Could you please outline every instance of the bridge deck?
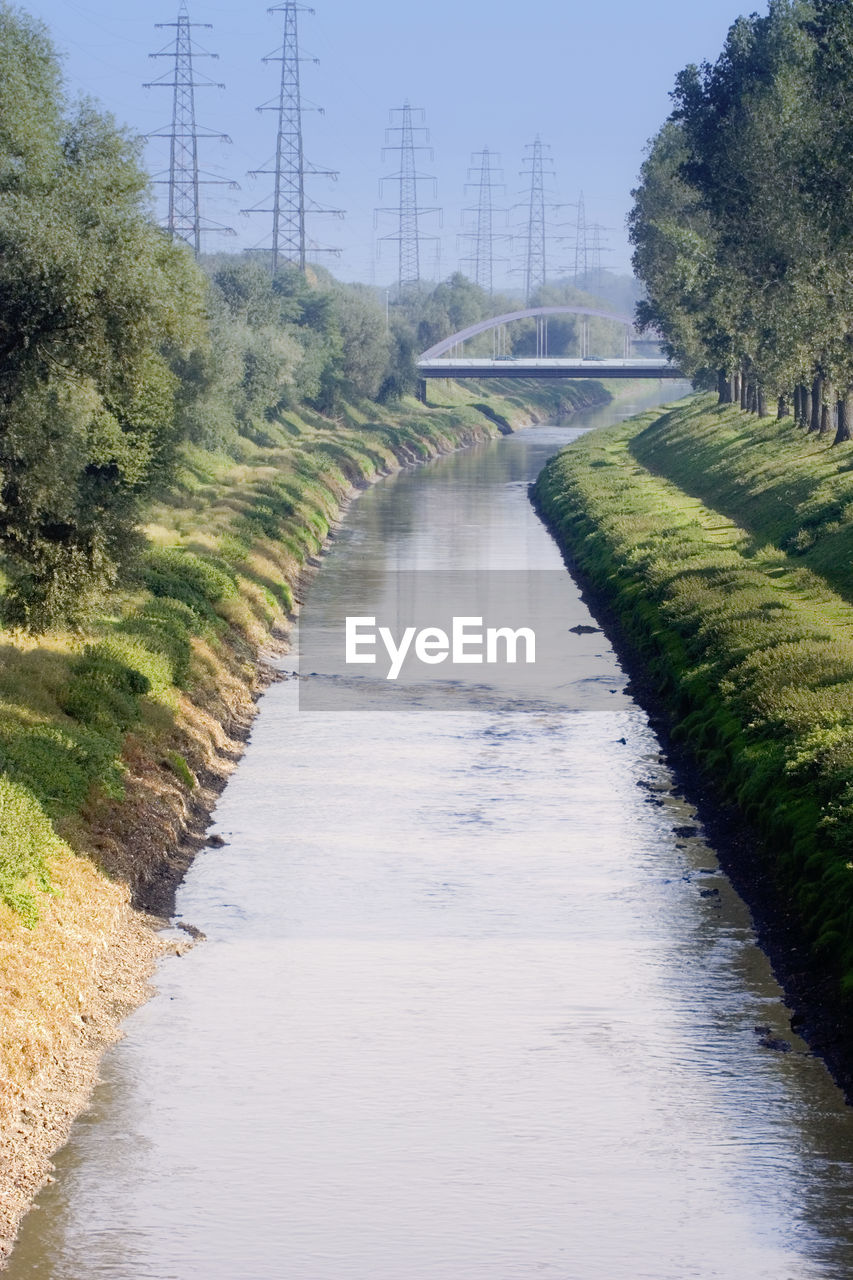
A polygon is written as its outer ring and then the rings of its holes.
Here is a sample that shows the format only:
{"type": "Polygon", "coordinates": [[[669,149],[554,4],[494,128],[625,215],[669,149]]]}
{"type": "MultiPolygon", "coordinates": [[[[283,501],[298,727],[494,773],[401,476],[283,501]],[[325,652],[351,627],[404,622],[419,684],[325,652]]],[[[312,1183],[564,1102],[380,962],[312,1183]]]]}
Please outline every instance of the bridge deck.
{"type": "Polygon", "coordinates": [[[419,375],[424,379],[445,378],[518,378],[683,379],[685,375],[675,365],[661,359],[619,358],[592,359],[538,358],[484,358],[422,359],[417,364],[419,375]]]}

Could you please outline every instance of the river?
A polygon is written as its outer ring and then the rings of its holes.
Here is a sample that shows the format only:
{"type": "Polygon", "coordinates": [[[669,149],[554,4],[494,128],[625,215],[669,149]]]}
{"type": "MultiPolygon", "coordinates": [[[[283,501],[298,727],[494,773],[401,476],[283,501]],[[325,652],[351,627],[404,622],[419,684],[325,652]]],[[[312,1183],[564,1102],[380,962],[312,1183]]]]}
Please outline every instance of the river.
{"type": "MultiPolygon", "coordinates": [[[[782,996],[752,932],[749,914],[719,867],[642,711],[620,692],[625,683],[604,636],[588,633],[618,701],[586,712],[493,705],[478,692],[457,694],[452,716],[428,704],[399,712],[298,710],[299,682],[277,683],[264,697],[249,747],[214,816],[227,845],[199,856],[180,891],[177,912],[208,936],[187,955],[160,963],[156,996],[128,1019],[126,1039],[107,1054],[94,1098],[56,1162],[57,1176],[26,1220],[7,1274],[61,1280],[708,1280],[819,1280],[853,1275],[853,1116],[822,1065],[790,1031],[782,996]],[[763,1048],[754,1026],[767,1026],[793,1046],[787,1054],[763,1048]]],[[[527,485],[556,448],[673,390],[654,387],[642,399],[579,414],[568,425],[536,427],[384,480],[353,504],[306,601],[308,616],[332,608],[336,584],[366,564],[375,570],[561,570],[558,550],[528,504],[527,485]]]]}

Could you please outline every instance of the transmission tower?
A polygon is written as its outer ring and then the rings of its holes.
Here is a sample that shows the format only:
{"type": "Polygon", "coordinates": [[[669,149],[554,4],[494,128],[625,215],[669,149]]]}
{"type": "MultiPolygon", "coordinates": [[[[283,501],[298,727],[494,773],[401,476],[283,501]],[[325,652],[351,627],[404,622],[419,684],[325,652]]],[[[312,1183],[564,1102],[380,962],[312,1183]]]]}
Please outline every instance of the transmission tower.
{"type": "Polygon", "coordinates": [[[581,190],[578,200],[575,233],[575,254],[573,280],[574,286],[595,293],[601,290],[603,279],[603,255],[611,250],[602,240],[601,234],[609,229],[601,224],[587,221],[584,194],[581,190]]]}
{"type": "Polygon", "coordinates": [[[420,208],[418,200],[419,184],[428,180],[435,188],[435,178],[417,171],[416,156],[418,152],[427,151],[433,159],[427,128],[413,123],[416,116],[421,122],[424,118],[423,110],[411,107],[407,101],[403,107],[391,110],[391,120],[401,116],[401,125],[391,125],[386,131],[386,146],[382,149],[383,160],[390,151],[399,154],[400,166],[398,171],[382,179],[382,183],[393,181],[399,185],[399,202],[396,208],[376,209],[375,218],[384,212],[396,215],[398,222],[397,230],[384,236],[379,240],[397,242],[399,246],[398,284],[401,296],[406,290],[417,287],[420,281],[421,244],[427,241],[438,241],[438,237],[424,234],[420,227],[421,217],[436,213],[441,214],[440,208],[420,208]],[[415,135],[424,135],[424,144],[416,144],[415,135]],[[391,143],[388,139],[398,136],[399,143],[391,143]]]}
{"type": "Polygon", "coordinates": [[[537,135],[535,141],[526,148],[529,154],[525,157],[520,177],[528,178],[525,205],[528,217],[522,236],[525,246],[525,256],[523,268],[525,297],[528,305],[535,290],[545,284],[548,231],[546,217],[546,208],[559,208],[547,201],[547,188],[554,179],[553,163],[547,153],[548,149],[537,135]]]}
{"type": "Polygon", "coordinates": [[[472,216],[473,230],[465,234],[463,239],[472,242],[472,256],[462,259],[462,264],[473,264],[473,276],[476,283],[491,295],[493,291],[494,265],[496,261],[506,261],[495,257],[495,243],[511,239],[508,235],[496,234],[494,230],[494,217],[496,212],[492,193],[503,188],[500,166],[500,157],[487,149],[473,155],[466,188],[473,187],[478,191],[477,205],[463,211],[472,216]]]}
{"type": "Polygon", "coordinates": [[[586,279],[589,273],[589,248],[587,234],[584,193],[581,191],[578,198],[575,243],[574,280],[575,287],[579,287],[580,281],[586,279]]]}
{"type": "Polygon", "coordinates": [[[590,259],[593,289],[595,293],[600,294],[603,283],[603,255],[610,251],[608,246],[601,241],[601,233],[609,229],[595,222],[590,228],[592,235],[590,250],[590,259]]]}
{"type": "Polygon", "coordinates": [[[145,88],[170,88],[173,92],[172,124],[150,134],[147,138],[168,138],[170,143],[170,160],[167,176],[155,176],[155,184],[168,186],[168,207],[165,225],[171,235],[190,244],[196,254],[200,252],[202,231],[214,231],[234,235],[234,229],[201,218],[199,193],[201,185],[226,185],[233,189],[239,189],[236,183],[202,172],[199,168],[199,142],[211,140],[232,141],[227,135],[198,126],[195,113],[195,90],[199,88],[225,88],[206,77],[197,77],[194,59],[207,57],[215,59],[219,56],[201,48],[192,40],[192,29],[212,27],[209,23],[190,23],[186,0],[182,0],[176,23],[156,23],[156,29],[175,29],[175,42],[149,57],[171,59],[173,66],[156,80],[145,84],[145,88]]]}
{"type": "Polygon", "coordinates": [[[281,261],[292,263],[305,272],[307,251],[337,253],[341,251],[309,243],[306,230],[306,213],[343,217],[342,211],[323,207],[306,196],[305,179],[310,176],[323,176],[337,179],[336,171],[319,168],[307,161],[304,154],[302,120],[303,114],[308,108],[303,105],[300,80],[300,63],[304,61],[319,62],[316,58],[302,59],[299,52],[298,13],[314,14],[314,10],[289,0],[274,7],[267,12],[283,14],[283,41],[280,49],[261,60],[265,63],[276,62],[282,63],[279,96],[257,108],[258,112],[274,111],[278,120],[276,150],[272,166],[253,171],[251,177],[272,176],[274,180],[273,194],[243,213],[272,214],[271,266],[274,275],[281,261]]]}

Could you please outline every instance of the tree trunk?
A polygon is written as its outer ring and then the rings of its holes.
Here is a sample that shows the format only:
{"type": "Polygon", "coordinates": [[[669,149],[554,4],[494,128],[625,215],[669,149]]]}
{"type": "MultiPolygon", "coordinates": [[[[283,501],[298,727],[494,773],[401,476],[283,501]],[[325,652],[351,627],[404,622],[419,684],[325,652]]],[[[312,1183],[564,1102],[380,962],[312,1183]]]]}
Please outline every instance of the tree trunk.
{"type": "Polygon", "coordinates": [[[810,423],[812,408],[812,401],[811,390],[807,387],[802,388],[802,421],[801,425],[808,430],[810,423]]]}
{"type": "Polygon", "coordinates": [[[756,384],[753,380],[749,380],[747,384],[746,407],[747,411],[751,413],[756,413],[758,408],[757,399],[757,388],[756,384]]]}
{"type": "Polygon", "coordinates": [[[802,426],[803,410],[803,390],[800,384],[796,384],[794,390],[793,398],[794,408],[794,421],[796,426],[802,426]]]}
{"type": "Polygon", "coordinates": [[[843,398],[838,400],[837,428],[833,445],[851,441],[853,437],[853,387],[848,387],[843,398]]]}
{"type": "Polygon", "coordinates": [[[821,434],[825,434],[834,428],[835,424],[834,419],[836,396],[832,385],[828,380],[823,389],[821,413],[821,434]]]}
{"type": "MultiPolygon", "coordinates": [[[[781,395],[778,399],[777,408],[777,420],[783,419],[789,415],[788,405],[785,397],[781,395]]],[[[795,398],[796,396],[796,389],[795,391],[795,398]]]]}
{"type": "Polygon", "coordinates": [[[718,404],[722,405],[730,403],[730,381],[726,370],[721,368],[718,372],[717,384],[718,396],[718,404]]]}
{"type": "Polygon", "coordinates": [[[759,418],[765,418],[769,416],[765,392],[763,387],[760,384],[757,389],[757,410],[759,418]]]}
{"type": "Polygon", "coordinates": [[[809,427],[809,432],[820,432],[821,424],[823,401],[823,378],[818,374],[814,379],[812,387],[811,400],[811,413],[809,427]]]}
{"type": "Polygon", "coordinates": [[[729,386],[727,403],[732,404],[736,404],[739,396],[739,387],[736,373],[729,376],[729,386]]]}
{"type": "Polygon", "coordinates": [[[748,401],[749,383],[746,374],[742,372],[740,379],[740,408],[743,410],[747,410],[748,406],[748,401]]]}

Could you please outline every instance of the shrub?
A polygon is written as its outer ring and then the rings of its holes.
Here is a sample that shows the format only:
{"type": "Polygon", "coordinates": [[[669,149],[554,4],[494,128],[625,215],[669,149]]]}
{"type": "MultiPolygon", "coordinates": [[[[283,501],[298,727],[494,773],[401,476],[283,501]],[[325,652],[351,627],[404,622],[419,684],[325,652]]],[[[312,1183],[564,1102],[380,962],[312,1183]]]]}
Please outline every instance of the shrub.
{"type": "Polygon", "coordinates": [[[36,924],[39,916],[37,890],[50,891],[48,859],[61,851],[62,847],[49,820],[34,797],[22,785],[0,774],[0,900],[15,911],[30,928],[36,924]]]}
{"type": "Polygon", "coordinates": [[[175,774],[189,789],[193,789],[197,785],[197,781],[185,758],[179,753],[171,750],[168,754],[168,759],[170,767],[175,774]]]}
{"type": "Polygon", "coordinates": [[[197,554],[176,548],[155,548],[148,551],[143,559],[142,574],[144,583],[155,596],[181,602],[199,617],[215,624],[219,619],[214,607],[218,602],[237,596],[237,590],[233,573],[223,561],[218,564],[197,554]]]}

